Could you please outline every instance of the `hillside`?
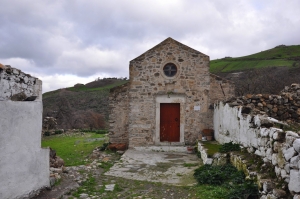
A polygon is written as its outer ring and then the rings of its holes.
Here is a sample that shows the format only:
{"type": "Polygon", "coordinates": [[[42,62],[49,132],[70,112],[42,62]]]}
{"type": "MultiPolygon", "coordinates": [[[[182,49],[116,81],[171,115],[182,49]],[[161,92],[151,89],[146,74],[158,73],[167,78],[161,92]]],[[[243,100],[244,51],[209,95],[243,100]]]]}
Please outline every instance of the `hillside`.
{"type": "Polygon", "coordinates": [[[215,74],[230,80],[234,82],[236,87],[236,95],[239,96],[246,94],[257,94],[261,93],[278,94],[284,87],[294,83],[300,83],[300,45],[289,46],[281,45],[274,48],[247,56],[235,58],[227,57],[222,59],[212,60],[210,63],[210,71],[215,74]]]}
{"type": "Polygon", "coordinates": [[[241,57],[236,58],[226,57],[222,59],[212,60],[210,63],[210,72],[215,73],[231,72],[242,71],[252,69],[256,69],[270,67],[286,67],[290,68],[295,67],[300,67],[300,45],[296,45],[290,46],[281,45],[274,48],[247,56],[241,57]]]}
{"type": "MultiPolygon", "coordinates": [[[[264,93],[277,94],[286,86],[296,83],[300,83],[300,45],[292,46],[285,46],[281,45],[269,50],[263,51],[252,55],[235,58],[225,58],[211,61],[210,66],[210,71],[215,74],[235,82],[236,88],[236,95],[239,96],[246,94],[253,94],[264,93]]],[[[79,83],[73,87],[66,88],[48,92],[43,94],[44,117],[49,116],[57,118],[58,128],[68,129],[75,128],[94,128],[98,129],[107,127],[107,122],[109,113],[108,106],[108,101],[109,89],[126,83],[127,79],[108,78],[93,81],[85,85],[79,83]]]]}
{"type": "Polygon", "coordinates": [[[78,128],[86,129],[89,128],[94,128],[98,129],[106,127],[106,121],[107,121],[109,112],[108,107],[108,99],[109,89],[127,82],[128,81],[124,79],[110,78],[103,79],[96,80],[85,85],[81,84],[78,84],[73,87],[66,88],[53,91],[49,92],[43,94],[43,117],[49,116],[57,118],[58,126],[56,127],[65,129],[78,128]]]}

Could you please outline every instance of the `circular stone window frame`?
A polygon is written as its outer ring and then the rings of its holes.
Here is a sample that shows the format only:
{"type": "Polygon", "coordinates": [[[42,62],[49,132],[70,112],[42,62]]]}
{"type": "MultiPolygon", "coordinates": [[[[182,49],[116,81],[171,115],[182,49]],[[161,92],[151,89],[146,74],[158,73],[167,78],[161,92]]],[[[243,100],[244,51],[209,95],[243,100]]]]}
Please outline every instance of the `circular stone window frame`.
{"type": "Polygon", "coordinates": [[[171,79],[175,79],[180,75],[181,71],[181,68],[179,64],[180,63],[178,63],[174,61],[165,61],[165,62],[161,64],[160,71],[160,72],[163,78],[164,77],[166,79],[173,80],[171,79]],[[177,70],[176,74],[173,76],[172,77],[165,75],[164,70],[163,70],[166,65],[170,63],[173,64],[176,66],[177,70]]]}

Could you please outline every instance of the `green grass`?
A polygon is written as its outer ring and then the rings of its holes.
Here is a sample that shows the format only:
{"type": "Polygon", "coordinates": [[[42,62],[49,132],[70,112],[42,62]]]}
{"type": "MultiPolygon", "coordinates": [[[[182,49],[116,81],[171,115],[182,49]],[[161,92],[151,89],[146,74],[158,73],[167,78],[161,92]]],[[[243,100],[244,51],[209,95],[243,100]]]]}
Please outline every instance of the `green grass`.
{"type": "Polygon", "coordinates": [[[110,89],[124,84],[128,82],[128,80],[122,80],[118,82],[116,82],[116,83],[101,87],[93,88],[89,88],[84,85],[82,86],[74,87],[70,87],[66,89],[68,90],[77,92],[78,91],[97,91],[106,89],[110,89]]]}
{"type": "Polygon", "coordinates": [[[185,167],[189,167],[187,168],[197,166],[200,164],[196,163],[184,163],[183,167],[184,166],[185,167]]]}
{"type": "Polygon", "coordinates": [[[296,57],[300,58],[300,45],[296,45],[294,46],[290,46],[278,47],[257,53],[250,55],[242,57],[234,58],[226,58],[214,60],[210,61],[210,72],[216,73],[221,72],[229,72],[247,70],[252,69],[256,69],[275,66],[278,67],[295,67],[295,66],[299,67],[300,65],[299,61],[295,61],[296,57]]]}
{"type": "Polygon", "coordinates": [[[224,196],[228,194],[229,193],[228,189],[221,186],[205,185],[199,185],[194,189],[196,190],[196,194],[197,198],[202,199],[224,199],[224,196]]]}
{"type": "Polygon", "coordinates": [[[84,134],[77,133],[79,134],[71,135],[63,134],[50,136],[48,137],[43,137],[42,142],[42,147],[48,147],[48,146],[55,150],[57,155],[61,157],[65,162],[65,166],[73,166],[86,164],[85,160],[89,154],[93,151],[94,148],[101,146],[107,140],[99,140],[93,141],[93,138],[106,138],[106,135],[90,133],[82,133],[84,134]]]}
{"type": "Polygon", "coordinates": [[[278,59],[274,60],[214,60],[210,62],[210,71],[213,72],[228,72],[244,70],[255,69],[269,67],[275,66],[280,67],[292,67],[295,61],[289,60],[278,59]]]}
{"type": "Polygon", "coordinates": [[[222,144],[220,148],[219,147],[219,152],[223,153],[227,153],[233,151],[240,151],[241,149],[239,144],[233,143],[232,141],[227,143],[222,144]]]}
{"type": "Polygon", "coordinates": [[[212,157],[215,153],[219,152],[219,148],[222,146],[219,144],[218,144],[215,142],[205,141],[207,142],[202,142],[202,145],[205,146],[203,147],[207,149],[208,156],[212,157]]]}
{"type": "Polygon", "coordinates": [[[240,58],[258,58],[262,59],[287,58],[291,58],[296,57],[300,55],[300,45],[294,45],[290,46],[287,46],[277,47],[257,53],[250,55],[242,57],[240,58]]]}
{"type": "Polygon", "coordinates": [[[99,167],[104,169],[104,172],[107,172],[113,165],[113,163],[109,162],[102,162],[100,166],[99,164],[99,167]]]}

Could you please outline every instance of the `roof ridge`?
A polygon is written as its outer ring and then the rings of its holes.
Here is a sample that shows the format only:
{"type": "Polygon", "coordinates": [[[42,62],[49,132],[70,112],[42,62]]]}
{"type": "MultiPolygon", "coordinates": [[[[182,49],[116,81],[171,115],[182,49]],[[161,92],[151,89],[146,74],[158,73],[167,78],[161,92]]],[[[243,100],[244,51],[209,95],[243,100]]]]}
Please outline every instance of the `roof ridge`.
{"type": "Polygon", "coordinates": [[[170,37],[167,38],[153,47],[148,50],[142,54],[130,61],[130,62],[135,60],[138,59],[139,59],[144,56],[147,52],[151,51],[168,42],[168,41],[172,41],[176,43],[176,44],[185,48],[185,50],[195,51],[193,52],[199,54],[200,54],[208,57],[209,56],[205,54],[188,46],[182,43],[181,43],[174,39],[170,37]]]}

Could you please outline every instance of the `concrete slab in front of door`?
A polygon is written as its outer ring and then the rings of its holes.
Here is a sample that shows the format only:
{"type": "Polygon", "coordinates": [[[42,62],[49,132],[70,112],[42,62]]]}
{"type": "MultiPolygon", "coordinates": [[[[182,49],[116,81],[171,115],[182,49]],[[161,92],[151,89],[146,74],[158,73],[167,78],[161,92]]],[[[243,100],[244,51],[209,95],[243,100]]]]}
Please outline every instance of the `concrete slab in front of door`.
{"type": "Polygon", "coordinates": [[[176,152],[161,152],[142,150],[128,149],[123,155],[119,161],[107,172],[104,174],[109,176],[122,177],[128,179],[139,180],[144,181],[159,182],[168,184],[181,185],[187,186],[196,184],[193,174],[195,169],[202,165],[202,161],[195,154],[191,154],[176,152]]]}

